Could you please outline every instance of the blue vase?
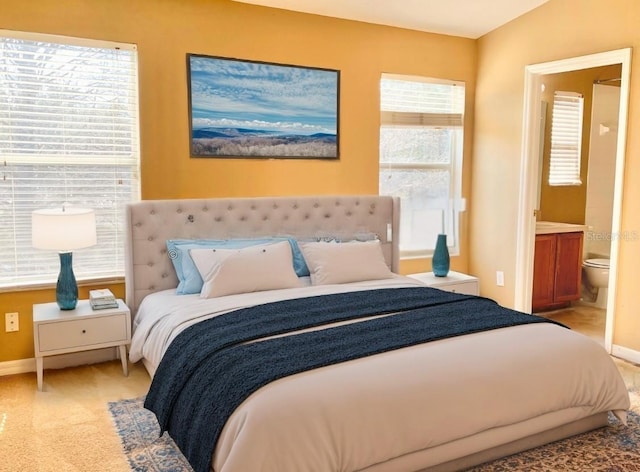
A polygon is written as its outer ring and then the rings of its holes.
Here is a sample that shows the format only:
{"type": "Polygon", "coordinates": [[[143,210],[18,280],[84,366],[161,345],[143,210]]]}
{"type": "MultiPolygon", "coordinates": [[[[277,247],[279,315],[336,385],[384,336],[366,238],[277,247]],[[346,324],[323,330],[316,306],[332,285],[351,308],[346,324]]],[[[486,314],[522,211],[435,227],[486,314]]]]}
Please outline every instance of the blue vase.
{"type": "Polygon", "coordinates": [[[72,268],[72,252],[59,253],[60,261],[60,271],[57,282],[56,289],[56,298],[58,306],[62,310],[72,310],[76,308],[78,297],[78,290],[76,280],[72,268]]]}
{"type": "Polygon", "coordinates": [[[432,259],[432,270],[435,276],[440,277],[446,277],[450,268],[450,258],[447,245],[446,234],[438,234],[437,240],[432,259]]]}

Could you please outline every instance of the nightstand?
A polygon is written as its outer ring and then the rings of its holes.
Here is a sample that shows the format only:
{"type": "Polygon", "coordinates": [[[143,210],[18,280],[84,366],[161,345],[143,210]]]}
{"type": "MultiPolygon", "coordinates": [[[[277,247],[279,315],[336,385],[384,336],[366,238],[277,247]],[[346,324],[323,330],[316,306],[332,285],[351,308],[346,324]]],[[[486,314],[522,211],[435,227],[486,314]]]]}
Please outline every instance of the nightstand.
{"type": "Polygon", "coordinates": [[[437,288],[443,290],[457,293],[473,295],[479,295],[479,282],[478,278],[466,274],[450,271],[446,277],[436,277],[432,272],[411,274],[407,276],[416,279],[431,287],[437,288]]]}
{"type": "Polygon", "coordinates": [[[74,310],[60,310],[56,303],[33,304],[33,326],[38,390],[42,392],[43,378],[43,357],[69,353],[118,346],[124,375],[128,375],[127,353],[126,346],[131,342],[131,319],[130,310],[123,301],[119,299],[117,308],[97,310],[92,309],[88,300],[79,300],[74,310]]]}

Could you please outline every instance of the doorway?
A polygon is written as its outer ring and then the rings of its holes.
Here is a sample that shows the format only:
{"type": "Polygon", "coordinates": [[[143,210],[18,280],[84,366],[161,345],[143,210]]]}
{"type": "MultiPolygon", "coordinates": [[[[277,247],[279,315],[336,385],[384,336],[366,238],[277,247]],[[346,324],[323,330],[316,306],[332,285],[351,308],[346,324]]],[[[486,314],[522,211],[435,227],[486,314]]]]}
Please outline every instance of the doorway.
{"type": "MultiPolygon", "coordinates": [[[[609,65],[621,64],[620,99],[615,174],[615,184],[611,231],[612,235],[620,234],[621,228],[620,224],[627,128],[627,118],[629,91],[631,48],[622,49],[527,66],[525,70],[524,114],[523,119],[523,137],[517,234],[515,294],[515,309],[530,313],[533,278],[533,263],[536,217],[534,213],[537,203],[540,144],[541,108],[541,87],[543,75],[553,74],[609,65]]],[[[611,250],[609,285],[605,327],[605,349],[611,354],[612,347],[619,241],[613,238],[611,250]]]]}

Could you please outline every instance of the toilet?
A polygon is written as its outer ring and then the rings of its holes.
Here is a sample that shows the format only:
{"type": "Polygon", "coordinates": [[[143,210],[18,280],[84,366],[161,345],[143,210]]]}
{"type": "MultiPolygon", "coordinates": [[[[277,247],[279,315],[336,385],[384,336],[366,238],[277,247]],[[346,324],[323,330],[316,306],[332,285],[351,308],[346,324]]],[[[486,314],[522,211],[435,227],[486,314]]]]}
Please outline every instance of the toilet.
{"type": "Polygon", "coordinates": [[[584,259],[582,266],[583,268],[583,285],[587,292],[583,298],[583,302],[591,303],[598,308],[606,308],[607,302],[607,292],[609,276],[609,264],[610,260],[605,258],[584,259]]]}

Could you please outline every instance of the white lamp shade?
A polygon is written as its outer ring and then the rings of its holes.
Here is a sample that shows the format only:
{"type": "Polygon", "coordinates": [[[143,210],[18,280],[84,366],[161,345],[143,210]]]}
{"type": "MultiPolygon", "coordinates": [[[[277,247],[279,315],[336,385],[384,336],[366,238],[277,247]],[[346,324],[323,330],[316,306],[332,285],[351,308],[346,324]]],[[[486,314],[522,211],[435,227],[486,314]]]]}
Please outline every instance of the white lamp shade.
{"type": "Polygon", "coordinates": [[[62,207],[64,208],[36,210],[32,212],[32,246],[36,248],[66,252],[95,245],[97,243],[95,213],[93,209],[62,207]]]}

